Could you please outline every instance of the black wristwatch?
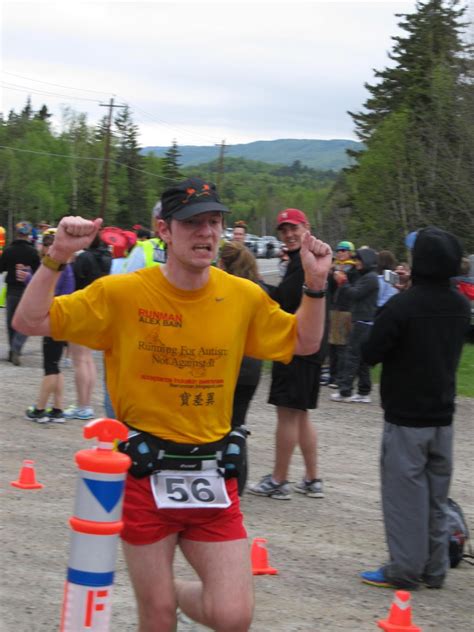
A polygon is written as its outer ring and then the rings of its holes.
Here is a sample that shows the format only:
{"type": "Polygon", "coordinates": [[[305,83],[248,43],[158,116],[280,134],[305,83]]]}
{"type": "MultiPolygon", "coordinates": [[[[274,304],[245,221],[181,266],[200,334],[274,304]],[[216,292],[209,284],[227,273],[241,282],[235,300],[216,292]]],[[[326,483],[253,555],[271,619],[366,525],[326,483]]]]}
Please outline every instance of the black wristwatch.
{"type": "Polygon", "coordinates": [[[326,296],[327,292],[327,285],[321,290],[313,290],[309,288],[306,284],[303,284],[302,288],[305,295],[311,298],[317,298],[315,299],[323,298],[326,296]]]}

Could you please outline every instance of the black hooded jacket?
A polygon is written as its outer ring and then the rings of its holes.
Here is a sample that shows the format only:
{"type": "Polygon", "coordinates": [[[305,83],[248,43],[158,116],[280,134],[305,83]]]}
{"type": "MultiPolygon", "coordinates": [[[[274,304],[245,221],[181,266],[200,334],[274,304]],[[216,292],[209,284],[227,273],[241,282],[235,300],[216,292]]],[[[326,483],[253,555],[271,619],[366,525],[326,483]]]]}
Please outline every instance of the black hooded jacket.
{"type": "Polygon", "coordinates": [[[458,273],[462,252],[461,247],[456,237],[434,226],[419,231],[414,247],[412,271],[412,287],[391,298],[378,313],[369,339],[364,349],[364,358],[370,366],[382,362],[380,393],[386,421],[398,425],[416,427],[442,426],[451,424],[454,412],[455,384],[456,372],[470,319],[470,306],[466,298],[450,285],[449,279],[458,273]]]}
{"type": "Polygon", "coordinates": [[[378,278],[376,271],[377,256],[375,251],[369,248],[363,248],[356,251],[356,256],[363,263],[358,276],[353,284],[347,283],[340,288],[340,293],[343,299],[351,305],[352,322],[361,321],[369,322],[373,320],[375,315],[377,298],[379,289],[378,278]]]}
{"type": "Polygon", "coordinates": [[[7,272],[5,281],[7,285],[7,290],[8,294],[21,295],[26,287],[24,282],[16,279],[16,265],[19,264],[30,267],[32,272],[36,271],[40,264],[40,257],[35,247],[26,239],[19,238],[12,241],[10,245],[6,247],[0,259],[0,273],[5,271],[7,272]]]}

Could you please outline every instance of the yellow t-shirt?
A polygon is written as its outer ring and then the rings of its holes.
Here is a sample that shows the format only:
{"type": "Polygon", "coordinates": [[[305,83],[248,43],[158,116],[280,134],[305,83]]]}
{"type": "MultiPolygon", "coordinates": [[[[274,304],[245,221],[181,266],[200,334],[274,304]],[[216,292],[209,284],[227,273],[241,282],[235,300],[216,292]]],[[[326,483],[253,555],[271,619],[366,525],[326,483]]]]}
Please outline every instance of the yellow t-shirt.
{"type": "Polygon", "coordinates": [[[296,317],[280,309],[257,284],[228,274],[216,268],[211,268],[209,281],[204,288],[194,291],[179,290],[168,282],[157,265],[131,274],[102,277],[84,289],[55,299],[50,311],[52,337],[105,351],[108,388],[117,417],[135,427],[175,442],[200,444],[218,440],[229,431],[234,390],[243,354],[287,363],[291,360],[296,336],[296,317]]]}

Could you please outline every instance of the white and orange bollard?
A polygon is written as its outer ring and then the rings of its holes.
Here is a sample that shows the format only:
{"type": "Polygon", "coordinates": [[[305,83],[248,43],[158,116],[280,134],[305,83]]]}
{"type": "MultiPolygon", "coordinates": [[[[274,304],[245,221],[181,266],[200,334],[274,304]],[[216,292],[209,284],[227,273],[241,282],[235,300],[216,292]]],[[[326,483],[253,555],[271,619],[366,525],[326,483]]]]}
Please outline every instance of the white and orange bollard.
{"type": "Polygon", "coordinates": [[[125,478],[131,462],[128,456],[113,450],[115,440],[127,439],[128,430],[120,421],[109,419],[96,419],[84,425],[83,434],[86,439],[97,437],[100,443],[94,448],[77,452],[75,458],[79,471],[74,510],[74,515],[69,521],[72,530],[60,628],[60,632],[108,632],[111,614],[111,596],[114,579],[118,540],[123,524],[121,520],[125,478]]]}

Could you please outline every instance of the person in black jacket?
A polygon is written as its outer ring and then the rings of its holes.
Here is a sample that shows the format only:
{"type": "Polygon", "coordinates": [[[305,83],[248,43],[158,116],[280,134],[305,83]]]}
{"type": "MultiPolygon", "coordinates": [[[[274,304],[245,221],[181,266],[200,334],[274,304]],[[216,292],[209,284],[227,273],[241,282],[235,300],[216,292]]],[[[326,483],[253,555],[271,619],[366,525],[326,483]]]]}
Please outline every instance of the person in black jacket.
{"type": "Polygon", "coordinates": [[[346,273],[339,271],[334,271],[334,276],[340,285],[339,291],[344,300],[350,304],[352,325],[343,362],[343,368],[339,375],[339,392],[335,393],[330,396],[331,401],[344,402],[370,403],[371,379],[369,367],[362,358],[362,346],[368,338],[374,319],[379,288],[377,274],[375,270],[377,261],[376,251],[365,247],[357,250],[355,255],[356,267],[359,273],[355,283],[351,284],[346,273]],[[356,376],[358,377],[358,392],[352,396],[353,381],[356,376]]]}
{"type": "Polygon", "coordinates": [[[112,256],[110,251],[100,237],[96,237],[89,247],[77,255],[74,262],[73,267],[76,289],[82,289],[90,284],[97,279],[110,273],[112,261],[112,256]]]}
{"type": "Polygon", "coordinates": [[[338,243],[335,250],[335,259],[328,279],[329,313],[329,332],[328,336],[329,350],[329,374],[326,379],[321,380],[323,384],[335,389],[339,388],[340,379],[342,374],[345,356],[352,324],[351,311],[351,300],[347,296],[336,280],[337,273],[340,271],[344,272],[350,284],[354,284],[359,275],[356,267],[356,263],[354,259],[355,249],[352,242],[344,240],[338,243]]]}
{"type": "Polygon", "coordinates": [[[466,298],[450,285],[450,278],[458,273],[463,252],[456,237],[433,226],[419,231],[414,245],[412,271],[412,287],[391,298],[380,310],[363,353],[370,366],[382,362],[380,390],[385,422],[382,439],[381,476],[382,505],[390,561],[379,570],[361,573],[362,581],[374,585],[414,589],[423,581],[429,588],[441,588],[449,565],[446,508],[452,469],[453,422],[456,373],[470,318],[470,306],[466,298]]]}
{"type": "MultiPolygon", "coordinates": [[[[278,362],[273,363],[271,384],[268,402],[277,408],[276,455],[272,474],[266,475],[257,483],[248,488],[251,493],[280,500],[290,500],[291,494],[287,479],[291,458],[297,445],[300,447],[305,465],[305,474],[302,480],[294,485],[294,490],[311,498],[324,498],[322,479],[318,478],[317,459],[317,433],[315,425],[311,422],[308,410],[316,408],[319,393],[322,362],[327,352],[328,315],[326,310],[325,330],[319,351],[315,354],[304,356],[295,355],[290,363],[286,365],[278,362]]],[[[300,253],[302,236],[311,228],[306,216],[300,209],[287,209],[280,212],[277,219],[277,226],[280,238],[288,249],[289,261],[284,277],[278,286],[269,288],[271,298],[278,302],[282,309],[290,313],[295,313],[302,301],[305,279],[300,253]]],[[[325,292],[309,293],[313,300],[323,300],[325,292]]]]}
{"type": "Polygon", "coordinates": [[[5,249],[0,258],[0,272],[7,272],[5,281],[7,286],[6,301],[6,313],[9,348],[8,360],[17,366],[21,365],[21,352],[27,336],[15,331],[12,326],[12,320],[16,309],[25,289],[25,282],[17,277],[17,270],[27,270],[35,273],[40,264],[40,258],[38,252],[30,242],[32,226],[29,222],[23,221],[16,224],[16,238],[5,249]]]}

